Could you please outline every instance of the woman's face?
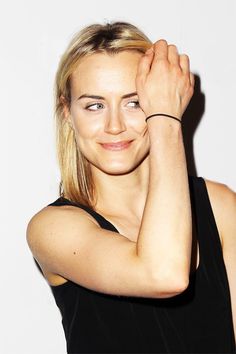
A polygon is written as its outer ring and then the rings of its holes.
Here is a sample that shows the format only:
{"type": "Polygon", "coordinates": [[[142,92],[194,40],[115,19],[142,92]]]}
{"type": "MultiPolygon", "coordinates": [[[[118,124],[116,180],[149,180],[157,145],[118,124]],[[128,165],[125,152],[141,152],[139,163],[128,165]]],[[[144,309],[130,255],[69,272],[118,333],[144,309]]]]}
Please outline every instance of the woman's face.
{"type": "Polygon", "coordinates": [[[92,168],[98,169],[108,174],[117,175],[128,173],[138,167],[147,156],[149,151],[149,141],[145,119],[145,115],[138,103],[138,97],[136,93],[135,80],[139,60],[142,54],[134,51],[124,51],[117,54],[112,55],[101,53],[97,53],[82,59],[71,78],[71,101],[70,114],[69,118],[75,131],[77,144],[80,150],[90,163],[92,168]]]}

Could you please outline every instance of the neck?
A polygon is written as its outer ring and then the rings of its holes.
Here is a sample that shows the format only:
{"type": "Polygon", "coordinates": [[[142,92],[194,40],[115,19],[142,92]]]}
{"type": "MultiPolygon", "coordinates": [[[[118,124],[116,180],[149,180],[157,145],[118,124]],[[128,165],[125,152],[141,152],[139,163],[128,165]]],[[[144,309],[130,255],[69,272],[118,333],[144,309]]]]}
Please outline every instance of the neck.
{"type": "Polygon", "coordinates": [[[140,219],[142,216],[147,196],[149,179],[149,156],[143,160],[143,161],[136,169],[125,175],[110,175],[92,166],[92,172],[94,183],[96,187],[96,193],[97,199],[95,209],[98,212],[109,215],[135,215],[140,219]]]}

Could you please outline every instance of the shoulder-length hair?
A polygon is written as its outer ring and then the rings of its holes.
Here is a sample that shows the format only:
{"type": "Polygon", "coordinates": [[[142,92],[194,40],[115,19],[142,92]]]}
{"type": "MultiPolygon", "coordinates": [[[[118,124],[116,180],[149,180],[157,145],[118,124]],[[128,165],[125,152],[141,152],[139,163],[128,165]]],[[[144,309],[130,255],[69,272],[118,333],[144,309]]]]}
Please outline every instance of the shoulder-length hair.
{"type": "Polygon", "coordinates": [[[75,138],[74,131],[65,116],[65,105],[70,108],[71,97],[70,82],[71,75],[75,70],[81,58],[96,53],[101,53],[115,54],[125,50],[133,50],[143,53],[153,44],[146,35],[135,26],[126,22],[114,22],[103,25],[99,24],[93,24],[84,28],[74,36],[64,54],[62,55],[56,75],[55,88],[55,106],[56,128],[56,135],[57,153],[61,176],[60,189],[60,196],[64,197],[74,202],[83,204],[93,208],[95,201],[95,187],[92,178],[90,164],[78,149],[75,138]]]}

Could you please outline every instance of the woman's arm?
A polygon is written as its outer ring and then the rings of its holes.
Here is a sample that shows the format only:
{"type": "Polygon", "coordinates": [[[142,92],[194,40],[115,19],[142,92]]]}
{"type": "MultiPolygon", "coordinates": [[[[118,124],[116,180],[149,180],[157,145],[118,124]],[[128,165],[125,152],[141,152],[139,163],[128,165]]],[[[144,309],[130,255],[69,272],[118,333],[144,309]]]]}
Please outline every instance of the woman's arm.
{"type": "MultiPolygon", "coordinates": [[[[186,161],[180,122],[164,117],[153,117],[147,121],[150,140],[150,181],[148,195],[137,245],[137,253],[140,258],[147,262],[152,270],[156,268],[156,279],[157,283],[163,282],[183,289],[187,287],[189,279],[189,272],[191,255],[192,233],[191,208],[186,161]]],[[[189,70],[188,56],[179,56],[175,46],[168,46],[166,41],[161,40],[155,44],[153,54],[151,52],[141,59],[140,68],[137,77],[137,86],[141,106],[146,114],[165,113],[181,118],[184,111],[193,93],[193,77],[189,70]]]]}

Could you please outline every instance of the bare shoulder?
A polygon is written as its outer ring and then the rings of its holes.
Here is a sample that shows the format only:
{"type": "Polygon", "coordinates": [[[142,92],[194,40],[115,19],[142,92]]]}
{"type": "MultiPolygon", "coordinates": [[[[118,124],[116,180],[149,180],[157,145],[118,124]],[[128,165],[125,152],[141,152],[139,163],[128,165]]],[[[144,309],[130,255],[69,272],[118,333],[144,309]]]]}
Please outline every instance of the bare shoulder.
{"type": "Polygon", "coordinates": [[[205,180],[208,193],[211,204],[222,243],[223,244],[227,238],[233,237],[233,232],[236,228],[236,194],[230,187],[225,184],[206,179],[205,180]]]}
{"type": "Polygon", "coordinates": [[[32,252],[37,257],[38,246],[49,238],[52,233],[56,232],[59,238],[60,233],[63,233],[64,228],[68,231],[73,231],[74,227],[82,222],[92,222],[97,225],[98,225],[95,219],[89,214],[83,210],[83,209],[68,205],[59,206],[48,206],[44,208],[34,215],[29,222],[27,228],[27,241],[32,252]],[[47,239],[44,238],[46,234],[47,239]]]}
{"type": "Polygon", "coordinates": [[[55,234],[58,241],[65,239],[64,235],[68,233],[74,233],[78,225],[88,222],[98,225],[95,219],[89,214],[82,209],[68,205],[61,206],[48,206],[42,209],[31,218],[27,226],[26,238],[30,249],[35,259],[38,261],[45,276],[49,281],[49,282],[57,284],[62,282],[63,278],[49,271],[50,268],[47,260],[50,260],[52,251],[51,247],[53,247],[55,236],[55,234]]]}

